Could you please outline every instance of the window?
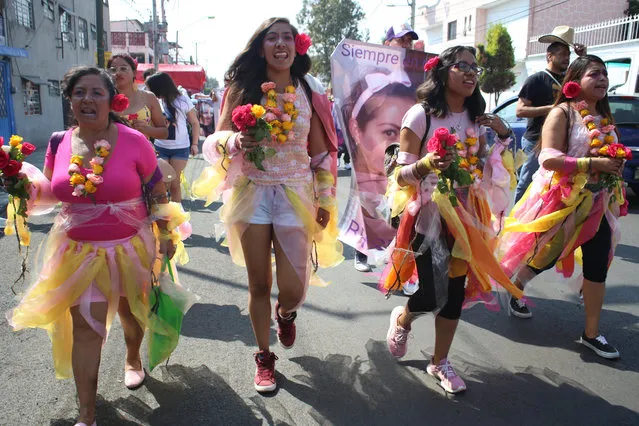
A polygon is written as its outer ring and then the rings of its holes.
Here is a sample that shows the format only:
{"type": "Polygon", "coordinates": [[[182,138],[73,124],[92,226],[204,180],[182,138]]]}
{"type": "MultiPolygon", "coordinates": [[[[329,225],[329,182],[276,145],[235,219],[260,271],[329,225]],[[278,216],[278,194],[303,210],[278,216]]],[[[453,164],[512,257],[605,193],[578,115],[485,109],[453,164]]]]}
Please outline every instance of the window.
{"type": "Polygon", "coordinates": [[[112,45],[117,46],[126,46],[126,34],[128,33],[122,32],[111,32],[111,39],[112,45]]]}
{"type": "Polygon", "coordinates": [[[61,30],[63,40],[72,43],[74,42],[74,25],[73,18],[68,12],[63,9],[60,9],[60,32],[61,30]]]}
{"type": "Polygon", "coordinates": [[[90,25],[91,39],[93,40],[97,40],[97,27],[93,24],[90,25]]]}
{"type": "Polygon", "coordinates": [[[79,47],[84,49],[88,49],[88,34],[87,21],[79,17],[78,22],[78,45],[79,47]]]}
{"type": "Polygon", "coordinates": [[[471,14],[468,18],[468,31],[470,32],[472,28],[472,16],[471,14]]]}
{"type": "Polygon", "coordinates": [[[131,32],[133,33],[128,33],[129,39],[129,45],[134,46],[145,46],[146,42],[146,33],[140,32],[131,32]]]}
{"type": "Polygon", "coordinates": [[[56,80],[49,80],[48,82],[49,92],[49,96],[53,97],[57,97],[61,96],[61,93],[60,82],[56,80]]]}
{"type": "Polygon", "coordinates": [[[45,17],[51,20],[55,20],[54,5],[54,1],[52,0],[42,0],[43,9],[43,13],[45,17]]]}
{"type": "Polygon", "coordinates": [[[457,35],[457,21],[453,21],[448,23],[448,36],[447,40],[455,40],[457,35]]]}
{"type": "Polygon", "coordinates": [[[467,25],[468,17],[464,17],[464,23],[463,32],[463,36],[466,36],[467,32],[466,27],[467,29],[467,25]]]}
{"type": "Polygon", "coordinates": [[[42,115],[42,111],[40,91],[40,85],[34,83],[29,80],[23,79],[22,82],[23,86],[24,98],[24,112],[26,116],[37,115],[42,115]]]}
{"type": "Polygon", "coordinates": [[[28,28],[34,28],[34,17],[33,0],[15,0],[14,4],[16,15],[16,20],[18,24],[28,28]]]}

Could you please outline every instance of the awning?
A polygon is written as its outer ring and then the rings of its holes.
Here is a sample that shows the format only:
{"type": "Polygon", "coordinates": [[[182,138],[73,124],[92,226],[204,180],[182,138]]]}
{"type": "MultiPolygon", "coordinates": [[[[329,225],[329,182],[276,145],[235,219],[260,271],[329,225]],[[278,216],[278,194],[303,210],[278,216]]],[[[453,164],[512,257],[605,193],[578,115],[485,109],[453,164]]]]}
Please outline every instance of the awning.
{"type": "Polygon", "coordinates": [[[40,85],[47,85],[50,83],[45,79],[40,78],[42,77],[37,76],[25,75],[21,75],[21,78],[28,80],[35,84],[40,85]]]}
{"type": "Polygon", "coordinates": [[[26,57],[25,58],[29,57],[28,51],[25,49],[12,47],[8,46],[0,45],[0,56],[26,57]]]}
{"type": "MultiPolygon", "coordinates": [[[[159,72],[164,72],[170,75],[174,81],[176,86],[180,85],[190,92],[198,92],[203,90],[206,80],[206,73],[201,65],[163,64],[159,64],[159,72]]],[[[138,64],[136,78],[138,82],[143,83],[143,73],[148,69],[153,68],[153,64],[140,63],[142,64],[138,64]]]]}

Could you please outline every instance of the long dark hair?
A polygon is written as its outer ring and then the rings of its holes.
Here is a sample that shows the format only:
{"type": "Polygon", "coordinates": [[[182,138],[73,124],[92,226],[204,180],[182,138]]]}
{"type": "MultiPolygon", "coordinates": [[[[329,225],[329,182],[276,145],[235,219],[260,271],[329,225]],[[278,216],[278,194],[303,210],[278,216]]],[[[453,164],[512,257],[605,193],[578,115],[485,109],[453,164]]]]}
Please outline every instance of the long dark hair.
{"type": "MultiPolygon", "coordinates": [[[[579,83],[585,74],[589,66],[594,63],[600,64],[605,67],[604,61],[596,55],[585,55],[579,57],[572,62],[569,67],[562,83],[562,89],[555,100],[554,107],[565,104],[567,109],[563,110],[566,114],[567,119],[566,130],[566,141],[570,140],[570,132],[572,128],[574,114],[571,113],[571,104],[573,100],[567,98],[563,91],[563,87],[570,82],[575,82],[579,83]]],[[[611,112],[607,93],[603,98],[596,103],[596,109],[599,114],[608,120],[610,124],[614,124],[614,119],[611,112]]],[[[536,152],[541,151],[542,142],[541,137],[535,147],[536,152]]]]}
{"type": "MultiPolygon", "coordinates": [[[[439,55],[439,62],[437,66],[427,73],[425,81],[419,86],[416,92],[417,101],[425,104],[430,114],[438,118],[442,118],[446,116],[449,111],[445,96],[445,87],[448,77],[448,71],[451,65],[455,64],[459,55],[464,52],[468,52],[476,57],[476,52],[475,48],[467,46],[455,46],[447,49],[439,55]]],[[[465,99],[464,104],[470,115],[470,119],[474,122],[476,118],[483,114],[486,106],[486,103],[480,91],[478,83],[472,95],[465,99]]]]}
{"type": "MultiPolygon", "coordinates": [[[[251,103],[260,103],[262,97],[261,84],[266,81],[266,60],[261,55],[264,39],[270,27],[276,23],[284,23],[290,25],[294,36],[298,36],[298,30],[285,18],[270,18],[263,22],[251,37],[244,50],[237,56],[225,75],[225,83],[239,98],[240,104],[251,103]]],[[[296,87],[311,68],[311,61],[308,54],[301,55],[297,54],[291,67],[291,75],[296,87]]]]}
{"type": "MultiPolygon", "coordinates": [[[[108,91],[109,95],[109,105],[113,100],[113,99],[118,92],[110,76],[105,70],[96,67],[81,66],[70,69],[64,76],[62,84],[62,92],[64,97],[70,102],[74,88],[81,78],[88,75],[96,75],[100,77],[108,91]]],[[[109,115],[109,123],[113,122],[117,122],[121,124],[128,125],[122,118],[110,110],[109,115]]],[[[71,111],[72,121],[77,122],[71,111]]]]}
{"type": "Polygon", "coordinates": [[[155,94],[156,97],[163,99],[168,106],[173,104],[173,103],[181,94],[169,74],[163,72],[159,72],[148,77],[145,82],[148,89],[155,94]]]}

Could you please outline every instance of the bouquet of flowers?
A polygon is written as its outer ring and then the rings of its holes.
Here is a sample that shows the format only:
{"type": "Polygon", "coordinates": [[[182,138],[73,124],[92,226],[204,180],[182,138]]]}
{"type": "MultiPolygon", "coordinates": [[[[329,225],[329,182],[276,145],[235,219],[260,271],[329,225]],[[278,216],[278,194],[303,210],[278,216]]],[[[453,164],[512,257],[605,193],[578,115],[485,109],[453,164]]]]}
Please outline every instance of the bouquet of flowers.
{"type": "Polygon", "coordinates": [[[25,174],[21,172],[22,166],[24,159],[35,151],[36,147],[28,142],[23,142],[23,138],[17,135],[12,135],[8,145],[4,145],[4,138],[0,136],[0,176],[2,179],[2,185],[11,197],[12,204],[16,198],[19,200],[19,206],[14,206],[16,214],[26,218],[27,216],[27,201],[30,197],[29,190],[29,180],[25,174]]]}
{"type": "MultiPolygon", "coordinates": [[[[245,104],[247,105],[241,105],[235,108],[232,113],[232,121],[240,132],[247,132],[253,136],[258,142],[266,139],[270,142],[272,140],[271,135],[272,126],[264,119],[266,112],[265,108],[260,105],[245,104]]],[[[254,163],[259,170],[265,171],[262,163],[265,159],[273,156],[277,152],[272,148],[265,148],[262,144],[246,153],[246,159],[254,163]]]]}
{"type": "Polygon", "coordinates": [[[461,159],[456,148],[459,141],[458,137],[454,132],[442,127],[435,130],[434,134],[427,143],[427,148],[428,152],[435,152],[442,158],[448,153],[452,153],[454,158],[451,164],[446,170],[437,172],[439,176],[437,188],[442,194],[448,194],[449,199],[453,207],[458,206],[458,201],[454,191],[453,185],[455,182],[459,186],[467,186],[472,184],[473,178],[470,172],[464,168],[460,166],[461,159]]]}

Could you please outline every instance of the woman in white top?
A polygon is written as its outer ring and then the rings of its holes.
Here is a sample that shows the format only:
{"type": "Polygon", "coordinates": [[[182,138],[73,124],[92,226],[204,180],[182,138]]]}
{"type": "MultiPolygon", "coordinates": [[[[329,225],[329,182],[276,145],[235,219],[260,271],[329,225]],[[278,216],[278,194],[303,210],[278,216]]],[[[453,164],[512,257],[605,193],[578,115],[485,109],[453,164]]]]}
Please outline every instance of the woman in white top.
{"type": "MultiPolygon", "coordinates": [[[[157,96],[162,102],[162,109],[169,123],[169,134],[167,139],[156,139],[154,144],[159,157],[168,161],[179,177],[186,166],[189,155],[198,155],[198,146],[200,127],[196,111],[189,98],[181,95],[173,80],[168,74],[161,72],[149,77],[146,81],[147,88],[157,96]],[[190,135],[187,126],[187,119],[192,128],[190,135]]],[[[182,198],[180,184],[180,179],[174,179],[170,185],[171,201],[180,202],[182,198]]]]}

